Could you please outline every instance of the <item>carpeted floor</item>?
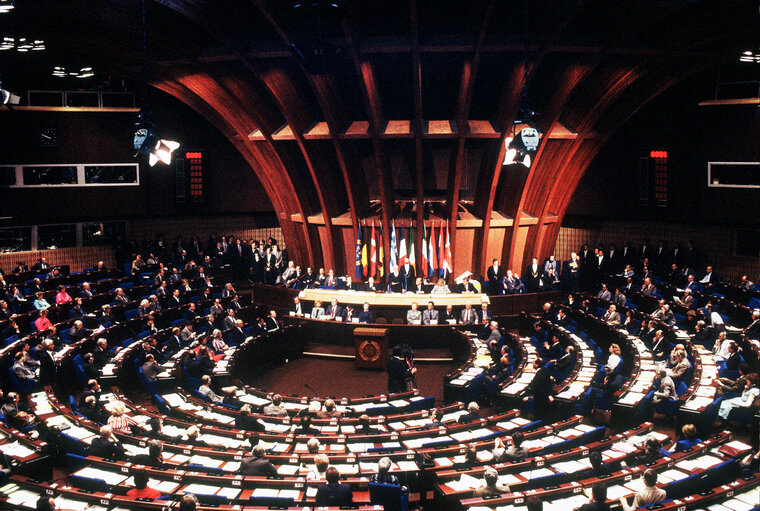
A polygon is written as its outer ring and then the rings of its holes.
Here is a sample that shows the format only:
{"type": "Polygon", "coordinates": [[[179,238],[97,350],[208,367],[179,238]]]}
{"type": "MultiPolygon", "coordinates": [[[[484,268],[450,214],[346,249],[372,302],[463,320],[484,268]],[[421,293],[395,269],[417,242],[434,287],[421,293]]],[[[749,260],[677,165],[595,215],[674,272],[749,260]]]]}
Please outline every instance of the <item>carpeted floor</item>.
{"type": "MultiPolygon", "coordinates": [[[[301,396],[313,396],[313,393],[303,385],[309,384],[320,397],[330,396],[335,397],[358,397],[387,393],[387,375],[385,371],[362,370],[355,368],[353,360],[337,360],[305,357],[272,369],[261,375],[253,375],[247,382],[256,387],[285,394],[293,394],[301,396]]],[[[418,364],[417,385],[422,396],[435,396],[437,404],[443,401],[443,377],[456,366],[452,363],[426,363],[418,364]]]]}

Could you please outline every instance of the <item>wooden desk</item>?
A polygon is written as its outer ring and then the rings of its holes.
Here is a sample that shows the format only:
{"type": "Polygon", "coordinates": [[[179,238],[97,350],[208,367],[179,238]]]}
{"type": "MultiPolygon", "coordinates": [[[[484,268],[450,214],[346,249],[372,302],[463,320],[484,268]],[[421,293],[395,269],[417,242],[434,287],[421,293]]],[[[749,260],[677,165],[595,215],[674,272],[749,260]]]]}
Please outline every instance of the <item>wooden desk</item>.
{"type": "Polygon", "coordinates": [[[455,293],[445,294],[387,293],[380,293],[357,291],[348,291],[325,289],[305,289],[298,294],[301,299],[312,302],[318,300],[322,301],[324,305],[329,304],[335,298],[339,304],[348,304],[361,305],[366,302],[373,306],[396,306],[400,305],[410,307],[413,302],[419,303],[420,309],[431,300],[436,306],[444,308],[448,305],[459,307],[465,306],[468,302],[472,304],[474,308],[479,309],[481,302],[491,303],[487,294],[459,294],[455,293]]]}

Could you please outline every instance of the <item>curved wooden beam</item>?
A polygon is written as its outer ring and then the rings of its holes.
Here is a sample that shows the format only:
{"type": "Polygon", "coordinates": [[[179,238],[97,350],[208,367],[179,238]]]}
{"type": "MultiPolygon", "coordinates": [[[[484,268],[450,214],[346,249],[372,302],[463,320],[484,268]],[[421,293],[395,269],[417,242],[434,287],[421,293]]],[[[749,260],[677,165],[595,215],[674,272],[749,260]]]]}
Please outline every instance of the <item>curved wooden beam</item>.
{"type": "MultiPolygon", "coordinates": [[[[456,243],[459,199],[461,184],[461,176],[463,172],[466,136],[468,128],[467,121],[469,116],[472,96],[486,34],[496,6],[495,0],[491,0],[487,6],[484,18],[480,28],[473,52],[469,60],[465,60],[461,77],[456,116],[457,136],[456,154],[453,167],[449,173],[447,203],[449,210],[451,247],[455,249],[456,243]]],[[[452,272],[456,266],[456,250],[452,250],[452,272]]],[[[479,264],[476,259],[474,268],[479,268],[479,264]]]]}
{"type": "Polygon", "coordinates": [[[176,80],[162,80],[151,84],[156,88],[176,98],[200,114],[219,130],[238,150],[254,171],[276,209],[278,218],[289,249],[297,258],[310,257],[311,248],[309,241],[303,234],[299,236],[290,217],[298,209],[293,206],[298,204],[288,198],[288,192],[294,189],[288,179],[277,178],[287,174],[281,174],[282,169],[278,170],[278,160],[271,146],[267,146],[262,149],[247,141],[247,134],[243,128],[238,128],[198,94],[176,80]]]}
{"type": "MultiPolygon", "coordinates": [[[[340,107],[343,103],[340,98],[340,94],[332,76],[326,75],[316,75],[308,72],[299,60],[298,65],[307,79],[318,101],[330,132],[330,137],[334,147],[338,165],[342,175],[348,198],[349,209],[352,221],[353,237],[357,237],[359,226],[359,217],[365,215],[369,206],[366,195],[366,184],[363,173],[350,173],[348,169],[347,156],[344,150],[342,141],[338,139],[337,135],[342,132],[348,121],[347,117],[341,112],[340,107]]],[[[280,37],[285,45],[290,46],[292,42],[287,34],[260,0],[253,0],[256,6],[280,37]]]]}
{"type": "Polygon", "coordinates": [[[369,131],[374,153],[376,171],[378,178],[382,216],[384,259],[383,264],[387,275],[391,270],[388,263],[390,256],[390,221],[395,212],[395,203],[393,197],[393,186],[391,173],[387,168],[379,133],[384,123],[380,95],[375,79],[373,67],[368,60],[362,60],[359,49],[355,41],[353,29],[347,17],[343,20],[343,30],[347,40],[352,59],[362,91],[362,95],[368,116],[369,131]]]}
{"type": "MultiPolygon", "coordinates": [[[[296,106],[302,104],[302,94],[292,79],[280,68],[260,69],[249,59],[244,59],[244,65],[255,75],[260,79],[276,102],[287,123],[290,127],[302,156],[310,173],[325,222],[325,240],[322,244],[323,262],[325,268],[335,268],[335,245],[333,241],[333,229],[331,218],[338,215],[335,207],[335,203],[327,200],[323,186],[330,190],[332,179],[320,164],[319,156],[309,152],[304,141],[303,134],[309,126],[310,120],[305,109],[297,110],[296,106]]],[[[304,222],[308,224],[308,218],[303,218],[304,222]]]]}

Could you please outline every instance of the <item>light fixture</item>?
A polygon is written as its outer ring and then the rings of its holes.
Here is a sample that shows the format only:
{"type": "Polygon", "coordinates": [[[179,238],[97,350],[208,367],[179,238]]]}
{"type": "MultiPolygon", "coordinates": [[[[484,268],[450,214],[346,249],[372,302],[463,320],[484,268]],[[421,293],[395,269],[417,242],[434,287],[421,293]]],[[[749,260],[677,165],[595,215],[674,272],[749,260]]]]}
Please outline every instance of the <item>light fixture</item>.
{"type": "Polygon", "coordinates": [[[523,79],[521,104],[512,128],[512,135],[505,138],[506,151],[503,165],[521,164],[529,168],[538,150],[541,137],[540,131],[534,120],[539,114],[529,107],[528,92],[529,73],[528,61],[529,36],[528,29],[528,1],[524,0],[523,5],[523,16],[524,20],[523,35],[524,52],[523,57],[523,79]]]}
{"type": "Polygon", "coordinates": [[[0,105],[18,105],[20,102],[20,97],[7,90],[2,89],[2,84],[0,81],[0,105]]]}
{"type": "Polygon", "coordinates": [[[82,79],[87,78],[94,76],[94,71],[92,67],[82,67],[77,71],[67,71],[66,67],[62,66],[54,66],[52,73],[52,76],[62,78],[69,77],[73,77],[82,79]]]}
{"type": "Polygon", "coordinates": [[[29,39],[25,37],[16,38],[12,36],[4,36],[0,42],[0,51],[4,51],[16,49],[19,52],[38,51],[42,51],[46,49],[46,46],[44,40],[38,39],[29,39]]]}
{"type": "Polygon", "coordinates": [[[517,132],[512,136],[505,139],[506,150],[503,165],[509,165],[517,163],[524,165],[526,167],[530,167],[532,159],[535,157],[540,141],[540,131],[534,126],[530,124],[526,124],[517,132]]]}
{"type": "Polygon", "coordinates": [[[134,135],[134,147],[137,152],[135,156],[140,153],[144,153],[149,155],[149,164],[152,168],[159,161],[167,165],[171,163],[172,154],[180,145],[178,142],[160,139],[156,136],[152,128],[143,126],[138,128],[134,135]]]}
{"type": "Polygon", "coordinates": [[[159,138],[155,133],[151,117],[151,111],[148,104],[147,85],[147,26],[145,0],[142,0],[142,43],[143,57],[141,78],[142,82],[142,92],[141,107],[136,124],[136,131],[133,138],[133,145],[136,152],[135,157],[140,153],[149,154],[149,166],[153,166],[159,161],[167,165],[171,163],[172,153],[181,145],[177,142],[159,138]]]}
{"type": "Polygon", "coordinates": [[[760,53],[748,50],[748,51],[743,52],[739,58],[740,62],[753,63],[760,63],[760,53]]]}
{"type": "Polygon", "coordinates": [[[14,1],[12,0],[0,0],[0,14],[8,13],[9,12],[14,9],[14,1]]]}

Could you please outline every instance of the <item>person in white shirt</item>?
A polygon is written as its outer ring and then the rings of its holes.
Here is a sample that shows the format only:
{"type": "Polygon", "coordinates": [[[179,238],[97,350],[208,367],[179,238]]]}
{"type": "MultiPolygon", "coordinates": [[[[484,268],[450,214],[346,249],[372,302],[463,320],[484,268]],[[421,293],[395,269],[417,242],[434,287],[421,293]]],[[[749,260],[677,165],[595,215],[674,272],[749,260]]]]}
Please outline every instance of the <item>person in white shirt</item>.
{"type": "Polygon", "coordinates": [[[614,343],[609,346],[609,352],[610,354],[606,366],[614,371],[621,362],[621,350],[619,344],[614,343]]]}
{"type": "Polygon", "coordinates": [[[722,361],[727,359],[731,354],[729,348],[730,344],[734,341],[727,339],[725,330],[719,333],[713,348],[714,352],[714,356],[718,361],[722,361]]]}

